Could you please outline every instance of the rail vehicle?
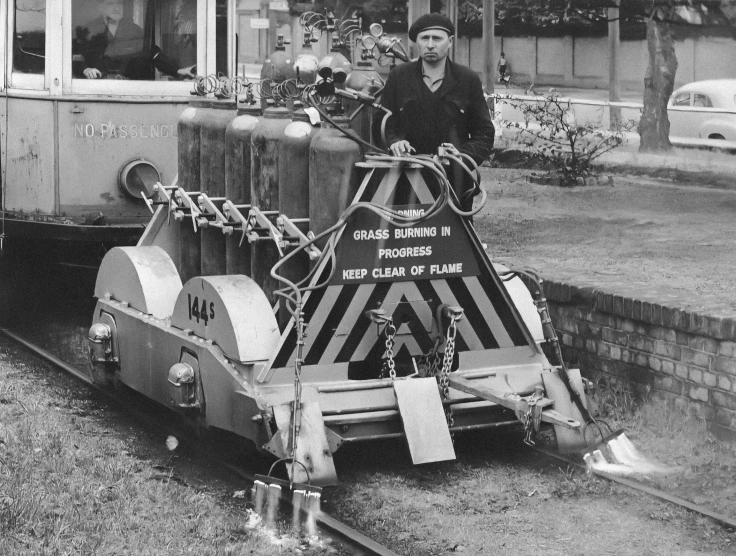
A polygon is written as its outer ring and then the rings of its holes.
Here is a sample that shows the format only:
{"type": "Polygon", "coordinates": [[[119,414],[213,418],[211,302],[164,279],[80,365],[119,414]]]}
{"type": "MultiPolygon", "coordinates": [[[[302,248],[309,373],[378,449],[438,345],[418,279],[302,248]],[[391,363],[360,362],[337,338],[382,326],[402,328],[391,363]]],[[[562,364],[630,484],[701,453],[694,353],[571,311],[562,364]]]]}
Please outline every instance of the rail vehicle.
{"type": "MultiPolygon", "coordinates": [[[[379,153],[352,131],[346,108],[382,109],[372,96],[379,81],[368,64],[358,65],[349,77],[342,63],[311,64],[322,82],[303,88],[271,82],[265,109],[249,94],[238,104],[226,98],[190,98],[191,83],[176,76],[233,71],[235,64],[231,25],[234,2],[182,0],[1,0],[5,28],[2,123],[3,234],[52,240],[105,242],[115,246],[104,254],[93,291],[97,301],[88,337],[88,353],[93,379],[107,385],[125,385],[181,414],[194,425],[236,433],[286,464],[291,484],[329,485],[338,482],[333,455],[344,444],[402,438],[416,465],[456,458],[451,435],[521,424],[528,443],[544,428],[553,431],[558,446],[566,452],[587,447],[589,424],[603,432],[589,413],[584,379],[562,361],[539,281],[534,273],[495,268],[448,181],[446,165],[462,166],[476,183],[480,173],[452,147],[442,147],[436,155],[396,159],[379,153]],[[99,41],[111,19],[117,26],[118,64],[99,57],[99,41]],[[548,359],[543,345],[551,345],[558,361],[548,359]],[[361,83],[361,91],[339,85],[361,83]]],[[[378,30],[361,46],[396,58],[399,49],[378,30]]],[[[621,455],[629,446],[622,435],[609,441],[621,455]]],[[[364,121],[353,127],[370,136],[364,121]]]]}
{"type": "MultiPolygon", "coordinates": [[[[192,96],[195,76],[245,77],[243,63],[256,60],[263,37],[248,21],[259,15],[260,3],[225,0],[0,0],[0,20],[6,39],[0,46],[4,66],[0,79],[0,158],[2,189],[0,232],[6,251],[16,248],[22,258],[38,248],[44,256],[62,257],[74,253],[95,269],[101,254],[112,245],[135,245],[150,216],[144,200],[152,196],[154,183],[172,184],[177,176],[178,120],[192,96]],[[114,38],[105,21],[118,20],[114,38]]],[[[287,59],[305,60],[301,75],[302,82],[317,69],[312,47],[326,29],[315,30],[315,25],[326,24],[320,14],[311,14],[308,24],[310,43],[287,59]]]]}
{"type": "Polygon", "coordinates": [[[63,251],[48,248],[48,241],[60,241],[68,249],[76,244],[135,245],[150,215],[143,199],[152,195],[155,182],[172,183],[177,173],[177,120],[191,97],[193,75],[235,74],[234,1],[223,0],[1,0],[0,16],[6,39],[1,44],[3,68],[0,84],[0,162],[2,166],[2,230],[7,250],[17,240],[33,239],[43,241],[47,252],[63,251]],[[116,25],[115,36],[109,30],[116,25]]]}
{"type": "Polygon", "coordinates": [[[185,416],[192,424],[236,433],[279,460],[286,461],[291,482],[327,485],[338,482],[333,455],[343,444],[404,437],[414,464],[455,459],[452,435],[522,424],[528,442],[543,428],[551,428],[560,448],[570,451],[586,447],[589,420],[585,384],[579,372],[545,356],[544,343],[555,342],[541,288],[533,273],[525,273],[534,285],[529,290],[518,274],[494,266],[446,179],[445,165],[462,163],[477,180],[478,172],[453,149],[441,149],[435,157],[394,158],[372,152],[348,133],[346,117],[326,114],[318,125],[303,109],[253,104],[240,107],[236,117],[221,118],[215,112],[193,114],[181,132],[222,142],[223,147],[206,152],[203,141],[180,160],[178,185],[157,185],[150,205],[154,213],[137,245],[112,248],[102,260],[95,287],[97,302],[87,344],[93,377],[104,384],[123,384],[185,416]],[[219,159],[206,176],[193,167],[211,157],[217,151],[219,159]]]}

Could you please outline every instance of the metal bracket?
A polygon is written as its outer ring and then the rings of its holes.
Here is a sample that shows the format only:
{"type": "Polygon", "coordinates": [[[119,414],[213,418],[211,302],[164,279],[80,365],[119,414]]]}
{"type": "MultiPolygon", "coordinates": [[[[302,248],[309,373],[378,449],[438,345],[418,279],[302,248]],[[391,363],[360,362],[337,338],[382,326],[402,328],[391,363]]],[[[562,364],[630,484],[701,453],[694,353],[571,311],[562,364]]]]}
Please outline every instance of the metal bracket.
{"type": "Polygon", "coordinates": [[[178,187],[174,185],[170,186],[163,186],[160,182],[154,183],[154,191],[157,197],[157,200],[153,200],[153,198],[143,197],[143,200],[153,215],[155,211],[154,206],[165,205],[171,210],[172,197],[171,193],[178,187]]]}
{"type": "Polygon", "coordinates": [[[198,201],[202,216],[198,217],[198,224],[200,228],[215,227],[222,228],[224,223],[226,220],[219,207],[222,207],[227,198],[221,197],[210,197],[203,193],[199,196],[198,201]]]}
{"type": "MultiPolygon", "coordinates": [[[[305,235],[301,230],[298,225],[303,224],[309,225],[309,218],[298,218],[292,219],[282,214],[276,218],[276,226],[281,233],[287,245],[291,247],[301,247],[307,244],[314,238],[314,234],[310,231],[305,235]]],[[[311,260],[316,260],[321,256],[321,250],[312,244],[305,248],[308,255],[311,260]]]]}
{"type": "Polygon", "coordinates": [[[267,240],[273,240],[276,244],[280,257],[284,257],[284,250],[286,246],[283,235],[274,223],[278,219],[279,215],[278,211],[263,211],[255,207],[251,207],[249,214],[250,226],[248,231],[247,231],[249,242],[253,242],[267,240]]]}
{"type": "Polygon", "coordinates": [[[464,318],[464,308],[457,306],[451,306],[447,304],[442,304],[437,307],[435,321],[432,328],[432,333],[434,338],[440,338],[444,343],[447,330],[453,318],[456,323],[464,318]]]}
{"type": "Polygon", "coordinates": [[[241,246],[249,230],[250,221],[248,216],[244,216],[243,212],[248,215],[252,205],[237,205],[227,199],[223,205],[222,213],[227,219],[227,225],[223,226],[222,230],[224,235],[232,235],[236,229],[241,230],[241,238],[239,244],[241,246]]]}
{"type": "Polygon", "coordinates": [[[393,317],[388,315],[384,309],[372,309],[365,311],[364,316],[372,322],[376,324],[376,335],[379,336],[382,334],[381,326],[386,326],[393,323],[393,317]]]}
{"type": "Polygon", "coordinates": [[[174,193],[174,200],[176,204],[176,207],[174,211],[174,218],[179,221],[188,216],[191,218],[194,231],[196,232],[198,228],[197,223],[197,219],[201,213],[197,203],[193,200],[199,197],[200,192],[188,192],[179,186],[174,193]]]}

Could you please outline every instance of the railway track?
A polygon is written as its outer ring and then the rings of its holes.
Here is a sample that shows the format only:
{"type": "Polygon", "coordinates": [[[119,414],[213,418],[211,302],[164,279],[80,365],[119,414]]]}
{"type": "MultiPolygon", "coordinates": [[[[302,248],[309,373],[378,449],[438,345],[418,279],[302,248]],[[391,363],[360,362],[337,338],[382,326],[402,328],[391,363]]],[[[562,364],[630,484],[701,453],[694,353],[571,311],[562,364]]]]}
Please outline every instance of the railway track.
{"type": "MultiPolygon", "coordinates": [[[[606,472],[593,469],[590,472],[597,477],[644,493],[712,519],[726,526],[736,529],[736,519],[730,517],[723,514],[710,511],[709,509],[663,491],[643,484],[628,478],[622,477],[606,472]]],[[[586,466],[563,455],[533,445],[532,449],[549,457],[559,460],[584,471],[587,471],[586,466]]]]}
{"type": "MultiPolygon", "coordinates": [[[[385,556],[395,555],[394,552],[341,522],[325,512],[320,511],[314,515],[322,536],[345,547],[352,553],[385,556]]],[[[725,526],[736,529],[736,519],[712,511],[705,507],[631,479],[617,476],[602,471],[592,470],[593,475],[603,480],[615,483],[656,498],[713,520],[725,526]]],[[[87,374],[68,364],[39,346],[6,329],[0,329],[5,335],[100,393],[107,398],[119,403],[115,396],[108,391],[97,386],[87,374]]],[[[204,457],[226,468],[232,473],[252,485],[255,477],[245,469],[230,463],[214,460],[209,455],[204,457]]],[[[548,457],[556,459],[585,472],[585,466],[570,458],[540,447],[530,447],[535,451],[548,457]]],[[[158,427],[158,425],[151,422],[151,426],[158,427]]],[[[127,411],[134,411],[127,407],[127,411]]],[[[282,499],[288,503],[289,499],[282,499]]]]}
{"type": "MultiPolygon", "coordinates": [[[[319,530],[319,536],[334,546],[342,546],[349,554],[372,556],[398,556],[393,551],[340,521],[333,516],[320,510],[313,515],[319,530]]],[[[73,377],[103,396],[119,405],[120,401],[111,392],[96,385],[87,374],[62,360],[38,345],[7,329],[0,327],[0,332],[6,336],[73,377]]],[[[199,451],[198,455],[226,469],[253,487],[254,475],[244,468],[214,458],[199,451]]],[[[138,421],[155,428],[160,428],[160,425],[142,413],[126,407],[126,411],[131,412],[138,421]]],[[[282,497],[281,502],[290,505],[291,500],[287,497],[282,497]]]]}

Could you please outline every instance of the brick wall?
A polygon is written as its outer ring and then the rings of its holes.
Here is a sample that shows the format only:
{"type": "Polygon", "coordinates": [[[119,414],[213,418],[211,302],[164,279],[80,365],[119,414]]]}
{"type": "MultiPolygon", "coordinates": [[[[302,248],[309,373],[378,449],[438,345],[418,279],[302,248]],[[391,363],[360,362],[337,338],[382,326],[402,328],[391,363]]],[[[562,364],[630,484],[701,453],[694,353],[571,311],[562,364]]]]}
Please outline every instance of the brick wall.
{"type": "Polygon", "coordinates": [[[568,364],[580,368],[585,376],[595,381],[603,376],[612,381],[622,381],[640,396],[647,393],[650,398],[669,400],[679,407],[706,420],[712,433],[720,438],[736,441],[736,321],[732,318],[702,314],[698,312],[607,293],[592,287],[578,287],[557,282],[545,282],[544,286],[553,322],[563,347],[563,354],[568,364]]]}

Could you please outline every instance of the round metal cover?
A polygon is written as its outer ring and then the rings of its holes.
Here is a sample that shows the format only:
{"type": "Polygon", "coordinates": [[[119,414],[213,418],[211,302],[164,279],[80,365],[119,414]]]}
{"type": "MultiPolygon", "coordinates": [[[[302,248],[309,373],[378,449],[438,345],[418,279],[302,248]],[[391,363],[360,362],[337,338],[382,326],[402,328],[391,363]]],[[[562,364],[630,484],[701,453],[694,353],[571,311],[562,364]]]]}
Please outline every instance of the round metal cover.
{"type": "Polygon", "coordinates": [[[151,163],[142,159],[138,159],[129,162],[122,167],[119,176],[119,186],[128,194],[137,199],[150,198],[154,193],[154,185],[161,180],[160,174],[156,167],[151,163]]]}

